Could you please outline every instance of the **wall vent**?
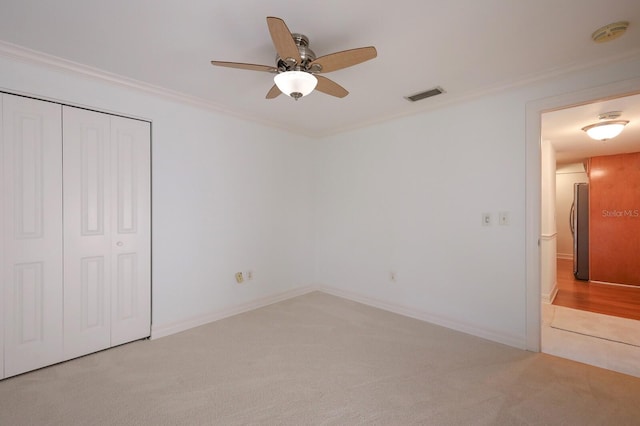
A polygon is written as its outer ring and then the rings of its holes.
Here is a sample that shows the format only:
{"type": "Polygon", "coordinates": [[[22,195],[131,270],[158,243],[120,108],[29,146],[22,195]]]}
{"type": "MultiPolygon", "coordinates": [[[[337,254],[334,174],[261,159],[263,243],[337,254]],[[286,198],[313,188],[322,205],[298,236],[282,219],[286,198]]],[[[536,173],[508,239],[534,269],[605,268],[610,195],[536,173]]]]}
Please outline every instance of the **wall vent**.
{"type": "Polygon", "coordinates": [[[439,86],[433,88],[426,91],[409,96],[405,97],[408,100],[413,102],[427,98],[435,96],[446,92],[439,86]]]}

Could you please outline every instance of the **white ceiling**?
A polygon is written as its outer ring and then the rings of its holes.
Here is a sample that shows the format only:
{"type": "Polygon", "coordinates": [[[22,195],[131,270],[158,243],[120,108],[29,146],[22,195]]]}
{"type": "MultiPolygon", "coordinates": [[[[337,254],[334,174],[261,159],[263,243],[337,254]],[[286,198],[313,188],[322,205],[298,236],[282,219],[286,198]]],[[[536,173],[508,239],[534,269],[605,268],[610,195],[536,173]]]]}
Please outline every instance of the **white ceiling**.
{"type": "Polygon", "coordinates": [[[558,164],[567,164],[582,161],[589,157],[636,152],[640,152],[640,94],[637,94],[560,110],[542,114],[542,139],[550,141],[556,151],[556,159],[558,164]],[[623,111],[619,119],[629,121],[624,130],[620,135],[613,139],[605,141],[597,141],[590,138],[581,129],[588,125],[599,122],[598,116],[603,113],[613,111],[623,111]]]}
{"type": "MultiPolygon", "coordinates": [[[[525,1],[503,0],[400,0],[392,1],[363,0],[308,2],[285,0],[135,0],[3,0],[0,15],[0,40],[56,56],[203,100],[214,108],[250,119],[310,135],[325,135],[428,109],[559,73],[629,56],[640,54],[640,7],[637,0],[547,0],[525,1]],[[326,75],[350,91],[349,97],[338,99],[316,92],[298,101],[283,96],[267,101],[265,95],[273,83],[271,74],[210,66],[211,59],[273,65],[275,54],[265,20],[266,16],[282,17],[292,32],[301,32],[309,37],[311,47],[318,56],[346,49],[374,45],[379,53],[377,59],[326,75]],[[589,36],[598,27],[621,20],[632,22],[626,35],[610,43],[594,44],[589,36]],[[446,94],[412,104],[403,97],[440,85],[446,90],[446,94]]],[[[586,119],[582,119],[574,127],[580,128],[586,119]]]]}

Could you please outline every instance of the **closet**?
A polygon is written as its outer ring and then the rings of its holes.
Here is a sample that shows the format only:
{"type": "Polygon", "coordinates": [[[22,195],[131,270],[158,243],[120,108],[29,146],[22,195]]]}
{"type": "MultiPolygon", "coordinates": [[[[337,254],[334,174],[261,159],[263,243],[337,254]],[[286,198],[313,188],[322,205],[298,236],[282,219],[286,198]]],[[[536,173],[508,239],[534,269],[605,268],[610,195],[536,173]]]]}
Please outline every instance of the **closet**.
{"type": "Polygon", "coordinates": [[[2,111],[0,154],[0,331],[0,379],[149,336],[151,323],[150,234],[150,123],[9,94],[0,94],[2,111]]]}

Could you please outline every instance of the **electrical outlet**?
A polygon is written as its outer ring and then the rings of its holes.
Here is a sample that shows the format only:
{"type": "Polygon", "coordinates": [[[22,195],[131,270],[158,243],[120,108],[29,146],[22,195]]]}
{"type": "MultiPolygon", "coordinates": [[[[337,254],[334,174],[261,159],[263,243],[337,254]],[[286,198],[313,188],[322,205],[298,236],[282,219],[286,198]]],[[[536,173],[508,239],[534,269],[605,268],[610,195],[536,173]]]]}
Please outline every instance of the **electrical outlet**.
{"type": "Polygon", "coordinates": [[[397,282],[397,273],[395,271],[391,271],[390,274],[390,278],[391,282],[397,282]]]}
{"type": "Polygon", "coordinates": [[[505,211],[501,211],[503,212],[499,212],[499,216],[498,221],[499,225],[505,226],[509,225],[509,213],[505,211]]]}
{"type": "Polygon", "coordinates": [[[246,273],[246,279],[248,280],[252,280],[253,278],[253,272],[252,270],[248,270],[246,273]]]}
{"type": "Polygon", "coordinates": [[[238,284],[243,283],[244,279],[243,274],[242,272],[238,272],[235,274],[235,278],[238,284]]]}

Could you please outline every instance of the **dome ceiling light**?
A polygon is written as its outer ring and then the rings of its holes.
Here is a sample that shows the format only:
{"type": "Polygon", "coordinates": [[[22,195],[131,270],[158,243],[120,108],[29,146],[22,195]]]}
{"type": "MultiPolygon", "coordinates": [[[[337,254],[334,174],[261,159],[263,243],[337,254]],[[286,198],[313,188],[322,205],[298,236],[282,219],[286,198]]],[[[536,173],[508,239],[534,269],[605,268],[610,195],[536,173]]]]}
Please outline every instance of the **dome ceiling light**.
{"type": "Polygon", "coordinates": [[[626,120],[616,120],[621,116],[622,112],[620,111],[614,111],[605,113],[599,115],[600,122],[592,124],[582,128],[582,130],[586,132],[589,137],[596,140],[605,141],[613,138],[619,135],[623,131],[625,126],[630,122],[626,120]]]}
{"type": "Polygon", "coordinates": [[[314,90],[318,82],[317,78],[310,73],[302,71],[285,71],[275,76],[274,81],[280,91],[285,94],[297,100],[301,97],[306,96],[314,90]]]}

